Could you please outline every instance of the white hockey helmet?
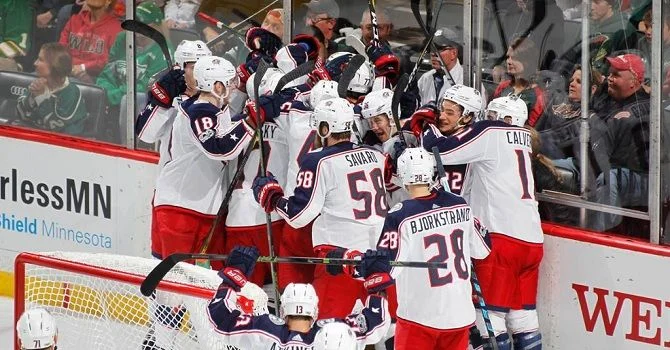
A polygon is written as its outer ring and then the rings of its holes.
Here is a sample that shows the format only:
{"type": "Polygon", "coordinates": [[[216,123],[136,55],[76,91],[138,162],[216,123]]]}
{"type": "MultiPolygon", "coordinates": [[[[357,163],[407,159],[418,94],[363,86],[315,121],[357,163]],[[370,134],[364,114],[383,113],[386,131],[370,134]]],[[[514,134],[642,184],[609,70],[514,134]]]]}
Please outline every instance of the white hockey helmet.
{"type": "Polygon", "coordinates": [[[486,119],[505,121],[505,118],[511,118],[510,124],[518,126],[524,126],[528,118],[528,110],[524,101],[515,96],[507,96],[494,99],[488,104],[486,111],[486,119]]]}
{"type": "Polygon", "coordinates": [[[310,284],[296,283],[289,283],[281,296],[281,307],[280,311],[282,319],[288,316],[306,316],[310,317],[314,320],[316,320],[318,316],[318,297],[313,286],[310,284]]]}
{"type": "Polygon", "coordinates": [[[431,184],[435,169],[435,160],[432,154],[421,147],[417,147],[415,148],[408,148],[398,157],[397,164],[398,174],[403,184],[404,185],[427,184],[431,184]]]}
{"type": "Polygon", "coordinates": [[[196,81],[196,85],[197,89],[203,92],[212,92],[216,82],[220,82],[226,87],[226,94],[229,94],[230,90],[237,85],[238,77],[234,66],[227,60],[223,58],[215,56],[206,56],[199,59],[194,66],[194,77],[196,81]]]}
{"type": "Polygon", "coordinates": [[[211,51],[206,45],[203,41],[199,40],[182,40],[179,44],[175,50],[174,55],[174,59],[176,64],[182,69],[184,69],[186,63],[191,62],[197,62],[199,58],[212,55],[211,51]]]}
{"type": "MultiPolygon", "coordinates": [[[[272,67],[273,68],[268,68],[265,74],[261,80],[259,88],[259,94],[262,96],[272,95],[274,93],[274,89],[283,75],[283,73],[280,69],[272,67]]],[[[255,99],[254,80],[256,73],[253,73],[248,79],[246,85],[247,94],[249,99],[253,100],[255,99]]]]}
{"type": "Polygon", "coordinates": [[[463,110],[462,115],[464,117],[468,117],[470,113],[474,113],[472,120],[478,120],[482,111],[482,100],[481,93],[476,89],[460,84],[456,84],[447,89],[441,98],[438,105],[441,108],[443,101],[448,100],[453,102],[461,106],[463,110]]]}
{"type": "Polygon", "coordinates": [[[357,350],[357,338],[350,326],[342,322],[328,322],[316,334],[314,342],[314,350],[357,350]]]}
{"type": "Polygon", "coordinates": [[[365,61],[358,69],[355,74],[348,86],[347,91],[359,94],[366,94],[370,92],[374,83],[375,77],[374,67],[369,61],[365,61]]]}
{"type": "Polygon", "coordinates": [[[322,100],[314,109],[312,116],[313,120],[312,127],[316,129],[318,135],[322,138],[326,138],[333,133],[340,133],[352,131],[355,114],[354,116],[353,106],[345,99],[337,97],[337,98],[322,100]],[[327,123],[328,127],[328,133],[324,135],[321,135],[319,126],[323,123],[327,123]]]}
{"type": "Polygon", "coordinates": [[[309,101],[310,106],[314,109],[322,100],[339,97],[337,90],[338,88],[338,84],[336,81],[328,80],[321,80],[314,85],[310,92],[309,101]]]}
{"type": "Polygon", "coordinates": [[[384,113],[389,119],[393,118],[392,111],[392,105],[393,91],[385,87],[384,89],[373,91],[366,96],[361,106],[361,114],[366,120],[384,113]]]}
{"type": "Polygon", "coordinates": [[[237,294],[237,306],[243,313],[250,314],[257,316],[268,314],[268,295],[264,290],[257,285],[251,282],[247,282],[237,294]]]}
{"type": "Polygon", "coordinates": [[[37,308],[24,311],[17,323],[16,328],[21,345],[21,349],[42,349],[47,348],[56,344],[57,328],[54,318],[44,308],[37,308]]]}

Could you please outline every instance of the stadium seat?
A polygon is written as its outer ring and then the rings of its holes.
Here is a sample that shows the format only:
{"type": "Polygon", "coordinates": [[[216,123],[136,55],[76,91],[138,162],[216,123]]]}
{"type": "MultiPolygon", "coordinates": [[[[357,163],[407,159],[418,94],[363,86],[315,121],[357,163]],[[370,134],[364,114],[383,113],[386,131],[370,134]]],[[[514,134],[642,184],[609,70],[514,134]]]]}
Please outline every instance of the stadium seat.
{"type": "MultiPolygon", "coordinates": [[[[17,72],[0,71],[0,109],[2,113],[0,116],[0,123],[8,123],[18,118],[16,107],[18,98],[24,94],[31,82],[35,80],[36,76],[32,74],[17,72]]],[[[81,136],[104,140],[104,137],[100,137],[102,131],[100,126],[104,120],[106,98],[103,89],[94,85],[82,83],[71,79],[71,82],[77,85],[81,91],[82,97],[86,104],[87,114],[85,125],[85,133],[81,136]]]]}

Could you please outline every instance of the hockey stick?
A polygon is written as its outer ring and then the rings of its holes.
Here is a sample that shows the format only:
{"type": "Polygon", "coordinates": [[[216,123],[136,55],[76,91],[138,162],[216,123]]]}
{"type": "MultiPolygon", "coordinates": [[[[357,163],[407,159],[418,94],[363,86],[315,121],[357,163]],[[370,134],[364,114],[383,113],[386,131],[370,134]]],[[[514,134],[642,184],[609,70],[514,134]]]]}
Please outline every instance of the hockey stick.
{"type": "Polygon", "coordinates": [[[377,18],[375,7],[375,0],[368,0],[368,4],[369,8],[372,27],[372,31],[373,35],[372,44],[373,46],[378,47],[381,45],[379,37],[378,23],[377,18]]]}
{"type": "MultiPolygon", "coordinates": [[[[259,89],[261,82],[269,66],[263,59],[261,61],[253,81],[254,85],[256,116],[261,117],[259,89]]],[[[266,176],[266,158],[264,141],[263,136],[263,129],[264,123],[259,122],[256,131],[256,137],[258,141],[260,155],[259,162],[260,173],[262,176],[266,176]]],[[[275,263],[270,263],[270,270],[273,286],[275,293],[275,314],[279,317],[280,303],[280,297],[275,263]]],[[[267,212],[265,213],[266,221],[266,229],[270,258],[275,258],[272,229],[272,222],[271,213],[267,212]]]]}
{"type": "MultiPolygon", "coordinates": [[[[229,27],[229,28],[234,30],[235,29],[250,20],[257,15],[266,10],[270,7],[272,6],[280,0],[274,0],[269,4],[259,10],[251,15],[247,17],[233,26],[229,27]]],[[[225,32],[220,34],[216,37],[206,43],[208,47],[216,44],[225,38],[227,34],[230,35],[230,33],[225,33],[225,32]]],[[[216,23],[213,24],[216,26],[216,23]]]]}
{"type": "Polygon", "coordinates": [[[314,69],[315,63],[314,61],[308,61],[298,66],[292,70],[283,75],[278,82],[272,94],[277,94],[289,83],[297,79],[306,75],[314,69]]]}
{"type": "Polygon", "coordinates": [[[131,20],[125,20],[121,23],[121,27],[125,30],[133,32],[139,34],[141,34],[151,39],[158,44],[162,52],[167,63],[168,70],[173,69],[173,63],[172,59],[165,36],[161,32],[154,28],[144,23],[135,20],[129,19],[131,20]]]}
{"type": "Polygon", "coordinates": [[[399,112],[399,107],[400,99],[402,95],[405,91],[407,87],[409,82],[409,78],[406,73],[402,74],[398,80],[392,99],[392,116],[398,132],[399,139],[403,147],[406,148],[407,144],[404,134],[401,129],[400,119],[399,112]]]}
{"type": "MultiPolygon", "coordinates": [[[[412,11],[419,25],[428,39],[428,44],[436,55],[440,61],[445,72],[447,78],[452,86],[456,84],[448,69],[446,64],[442,58],[439,51],[432,40],[434,33],[428,30],[421,16],[419,6],[419,0],[411,0],[410,5],[412,11]]],[[[442,9],[443,0],[441,0],[440,6],[436,15],[436,22],[442,9]]],[[[418,60],[417,64],[421,62],[418,60]]]]}
{"type": "MultiPolygon", "coordinates": [[[[498,350],[498,346],[485,302],[482,294],[480,285],[473,267],[471,267],[471,280],[478,298],[479,304],[489,337],[489,341],[493,348],[493,349],[498,350]]],[[[441,159],[439,150],[437,146],[433,146],[432,150],[435,160],[438,174],[440,181],[445,190],[450,189],[446,181],[446,174],[441,159]]]]}
{"type": "MultiPolygon", "coordinates": [[[[145,278],[140,287],[141,293],[146,296],[150,296],[153,293],[160,282],[177,263],[187,260],[199,259],[208,260],[226,260],[228,256],[219,254],[202,254],[174,253],[161,261],[145,278]]],[[[359,265],[362,261],[351,259],[317,258],[309,257],[278,257],[262,256],[257,259],[257,262],[272,263],[312,264],[325,265],[359,265]]],[[[391,266],[401,267],[422,268],[449,268],[449,264],[445,262],[402,261],[390,261],[391,266]]]]}
{"type": "Polygon", "coordinates": [[[363,55],[356,55],[352,57],[344,71],[342,73],[338,82],[338,87],[337,91],[339,96],[346,99],[347,95],[347,90],[350,83],[353,79],[358,69],[364,64],[366,60],[363,55]]]}
{"type": "Polygon", "coordinates": [[[359,54],[363,55],[367,57],[365,45],[359,38],[355,36],[350,34],[345,37],[345,41],[346,45],[351,47],[359,54]]]}
{"type": "Polygon", "coordinates": [[[240,38],[244,41],[246,37],[245,34],[240,33],[234,28],[227,25],[213,17],[203,12],[198,12],[198,17],[204,21],[218,28],[228,32],[229,34],[240,38]]]}
{"type": "Polygon", "coordinates": [[[471,281],[478,299],[480,308],[489,337],[488,336],[489,341],[493,348],[493,349],[498,350],[498,345],[492,325],[486,304],[484,300],[480,285],[476,274],[473,267],[471,267],[471,281]]]}

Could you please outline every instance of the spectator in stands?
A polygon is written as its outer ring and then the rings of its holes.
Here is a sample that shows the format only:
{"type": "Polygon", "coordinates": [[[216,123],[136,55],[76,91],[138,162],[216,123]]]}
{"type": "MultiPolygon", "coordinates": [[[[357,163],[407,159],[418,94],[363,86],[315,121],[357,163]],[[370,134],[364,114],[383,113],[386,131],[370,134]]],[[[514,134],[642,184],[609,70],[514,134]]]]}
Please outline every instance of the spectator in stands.
{"type": "Polygon", "coordinates": [[[50,131],[65,133],[72,135],[77,135],[83,132],[83,124],[86,117],[85,103],[82,99],[81,93],[77,85],[69,82],[68,75],[72,68],[72,61],[67,48],[57,43],[47,43],[42,46],[37,59],[34,63],[37,79],[30,84],[25,95],[18,98],[17,110],[22,122],[30,126],[50,131]]]}
{"type": "Polygon", "coordinates": [[[601,72],[606,72],[607,62],[605,58],[615,51],[633,49],[637,43],[637,35],[634,27],[619,10],[619,0],[591,0],[591,41],[590,45],[591,51],[591,61],[593,66],[601,72]]]}
{"type": "Polygon", "coordinates": [[[640,32],[645,34],[639,38],[637,42],[636,49],[639,50],[643,58],[650,62],[651,56],[651,46],[652,24],[652,17],[651,8],[645,12],[645,13],[638,26],[640,32]]]}
{"type": "Polygon", "coordinates": [[[84,82],[93,83],[107,62],[111,46],[121,29],[119,20],[112,12],[112,0],[86,0],[85,7],[81,11],[70,18],[60,35],[59,42],[69,48],[73,63],[72,76],[84,82]]]}
{"type": "Polygon", "coordinates": [[[306,4],[308,9],[305,19],[305,26],[314,28],[322,37],[325,44],[323,48],[328,54],[321,54],[328,56],[338,49],[337,44],[333,41],[337,36],[336,27],[340,12],[338,4],[333,0],[312,0],[306,4]]]}
{"type": "Polygon", "coordinates": [[[438,97],[443,95],[445,91],[454,84],[463,84],[463,68],[459,59],[462,48],[462,33],[454,27],[444,27],[437,30],[434,35],[433,41],[439,53],[431,53],[431,63],[432,69],[424,73],[417,82],[421,105],[437,101],[438,97]],[[446,75],[442,67],[443,61],[454,83],[446,75]],[[437,54],[441,55],[438,58],[437,54]]]}
{"type": "Polygon", "coordinates": [[[187,29],[195,27],[195,17],[202,0],[168,0],[164,7],[165,15],[165,23],[168,28],[187,29]]]}
{"type": "Polygon", "coordinates": [[[507,53],[506,70],[508,79],[501,81],[497,87],[492,97],[495,98],[503,96],[516,95],[526,103],[529,113],[527,124],[533,126],[537,123],[544,111],[545,107],[544,94],[541,88],[532,84],[532,78],[537,70],[539,53],[533,41],[527,38],[520,37],[512,41],[507,53]]]}
{"type": "Polygon", "coordinates": [[[504,34],[507,39],[520,36],[527,36],[537,44],[539,51],[538,69],[549,69],[551,62],[559,55],[563,52],[564,32],[564,21],[562,11],[556,4],[555,0],[517,0],[508,10],[507,14],[502,18],[504,34]],[[539,22],[533,23],[536,11],[545,14],[542,16],[538,16],[539,22]]]}
{"type": "Polygon", "coordinates": [[[33,27],[35,17],[33,5],[32,1],[22,0],[7,0],[0,2],[0,58],[7,58],[15,61],[21,64],[21,58],[26,56],[31,46],[33,27]]]}
{"type": "MultiPolygon", "coordinates": [[[[596,116],[590,118],[591,136],[590,141],[596,177],[595,202],[622,207],[646,207],[648,190],[649,118],[650,109],[649,102],[650,97],[641,86],[645,72],[644,63],[638,55],[627,54],[609,58],[610,73],[607,79],[607,98],[601,109],[596,111],[596,116]]],[[[611,229],[621,222],[621,216],[599,212],[592,215],[589,227],[595,230],[602,231],[611,229]]]]}
{"type": "MultiPolygon", "coordinates": [[[[122,31],[118,34],[109,54],[109,61],[96,81],[96,84],[104,89],[110,106],[118,108],[120,105],[120,126],[121,142],[124,142],[127,114],[124,100],[127,91],[126,72],[127,65],[125,51],[125,44],[126,32],[122,31]]],[[[144,106],[146,102],[145,92],[149,83],[149,78],[167,68],[164,56],[159,45],[149,38],[141,35],[136,35],[136,90],[138,94],[137,107],[144,106]]],[[[149,0],[138,5],[135,10],[136,19],[153,27],[160,30],[164,19],[163,11],[154,3],[149,0]]],[[[170,42],[168,42],[170,52],[174,50],[170,42]]]]}
{"type": "MultiPolygon", "coordinates": [[[[376,11],[378,26],[378,33],[380,42],[390,47],[389,38],[393,29],[393,24],[387,11],[381,8],[377,8],[376,11]]],[[[369,45],[373,37],[373,29],[371,21],[370,10],[366,9],[363,13],[360,24],[361,32],[361,40],[366,46],[369,45]]]]}

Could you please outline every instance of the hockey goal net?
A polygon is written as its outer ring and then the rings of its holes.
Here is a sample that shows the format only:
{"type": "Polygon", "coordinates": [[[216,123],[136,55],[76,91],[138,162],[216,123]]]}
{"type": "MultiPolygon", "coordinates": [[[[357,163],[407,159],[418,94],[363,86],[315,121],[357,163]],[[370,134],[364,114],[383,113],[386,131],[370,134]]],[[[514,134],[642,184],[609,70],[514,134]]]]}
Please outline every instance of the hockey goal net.
{"type": "MultiPolygon", "coordinates": [[[[160,284],[156,296],[146,297],[139,292],[139,285],[159,260],[116,255],[67,252],[47,253],[22,253],[15,259],[15,323],[25,309],[44,307],[55,317],[59,331],[58,345],[60,349],[152,349],[146,346],[158,336],[156,328],[160,328],[163,344],[167,340],[171,345],[165,349],[226,349],[227,347],[209,324],[206,307],[221,280],[214,271],[180,262],[160,284]],[[169,310],[178,317],[162,324],[171,324],[164,333],[165,327],[157,327],[157,310],[169,310]]],[[[15,338],[15,346],[18,350],[18,342],[15,338]]]]}

